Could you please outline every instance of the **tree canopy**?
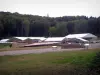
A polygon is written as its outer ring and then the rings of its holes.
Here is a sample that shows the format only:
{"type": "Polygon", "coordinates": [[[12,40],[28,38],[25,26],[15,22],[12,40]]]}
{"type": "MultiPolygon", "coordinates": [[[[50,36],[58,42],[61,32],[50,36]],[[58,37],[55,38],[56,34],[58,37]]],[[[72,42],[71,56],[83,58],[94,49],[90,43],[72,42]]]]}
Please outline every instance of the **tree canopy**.
{"type": "Polygon", "coordinates": [[[17,13],[4,12],[0,12],[0,38],[3,38],[17,36],[43,36],[47,37],[52,36],[66,36],[67,34],[82,33],[92,33],[99,36],[100,34],[100,17],[94,17],[78,16],[69,16],[57,17],[53,17],[33,15],[20,14],[16,12],[17,13]]]}

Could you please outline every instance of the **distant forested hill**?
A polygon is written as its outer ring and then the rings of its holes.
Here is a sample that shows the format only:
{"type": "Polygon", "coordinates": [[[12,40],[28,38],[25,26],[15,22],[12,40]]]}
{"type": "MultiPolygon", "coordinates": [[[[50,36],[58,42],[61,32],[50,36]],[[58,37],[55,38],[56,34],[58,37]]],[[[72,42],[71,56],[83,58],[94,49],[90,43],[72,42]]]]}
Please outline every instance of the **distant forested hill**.
{"type": "Polygon", "coordinates": [[[55,17],[45,17],[36,15],[32,15],[20,14],[16,12],[17,13],[4,12],[0,12],[0,37],[2,38],[6,37],[19,36],[46,36],[44,37],[53,36],[64,36],[68,34],[79,33],[92,33],[96,35],[100,35],[100,17],[96,18],[97,17],[89,17],[89,18],[85,16],[71,16],[55,17]]]}

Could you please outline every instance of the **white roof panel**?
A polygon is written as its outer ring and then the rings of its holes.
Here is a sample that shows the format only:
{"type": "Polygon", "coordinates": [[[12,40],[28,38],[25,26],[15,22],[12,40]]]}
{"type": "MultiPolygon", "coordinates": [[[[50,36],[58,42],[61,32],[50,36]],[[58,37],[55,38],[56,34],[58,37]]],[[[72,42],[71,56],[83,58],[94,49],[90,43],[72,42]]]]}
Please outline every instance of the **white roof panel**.
{"type": "Polygon", "coordinates": [[[81,34],[70,34],[64,37],[69,38],[78,38],[91,37],[97,37],[95,35],[88,33],[85,33],[81,34]]]}
{"type": "Polygon", "coordinates": [[[6,42],[10,39],[3,39],[1,40],[0,41],[2,42],[6,42]]]}
{"type": "Polygon", "coordinates": [[[13,37],[21,40],[23,40],[27,39],[27,37],[13,37]]]}
{"type": "Polygon", "coordinates": [[[50,37],[45,40],[46,41],[50,41],[48,42],[52,41],[51,42],[57,41],[61,41],[66,37],[50,37]]]}
{"type": "Polygon", "coordinates": [[[43,37],[28,37],[31,39],[36,39],[45,40],[47,38],[43,37]]]}
{"type": "Polygon", "coordinates": [[[47,38],[43,37],[13,37],[15,38],[22,39],[20,40],[25,40],[29,38],[30,39],[36,39],[45,40],[47,38]]]}
{"type": "Polygon", "coordinates": [[[89,41],[81,38],[76,38],[78,39],[85,42],[87,42],[89,41]]]}

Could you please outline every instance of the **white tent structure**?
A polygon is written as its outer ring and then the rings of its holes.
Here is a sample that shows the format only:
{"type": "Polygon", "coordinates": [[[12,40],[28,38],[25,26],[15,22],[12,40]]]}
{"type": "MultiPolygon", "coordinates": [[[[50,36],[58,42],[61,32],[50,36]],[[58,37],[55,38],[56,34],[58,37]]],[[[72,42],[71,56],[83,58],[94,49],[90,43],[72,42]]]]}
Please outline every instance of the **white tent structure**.
{"type": "Polygon", "coordinates": [[[49,37],[44,41],[47,42],[60,42],[66,37],[49,37]]]}
{"type": "Polygon", "coordinates": [[[0,43],[8,43],[6,42],[10,39],[2,39],[1,41],[0,39],[0,43]]]}
{"type": "Polygon", "coordinates": [[[67,38],[81,38],[89,40],[93,39],[97,39],[97,36],[94,35],[90,33],[85,33],[81,34],[70,34],[64,37],[67,38]]]}
{"type": "Polygon", "coordinates": [[[87,42],[88,44],[89,41],[82,38],[75,38],[83,42],[87,42]]]}
{"type": "Polygon", "coordinates": [[[45,37],[13,37],[21,40],[32,39],[38,39],[42,41],[46,39],[45,37]]]}
{"type": "Polygon", "coordinates": [[[89,43],[89,41],[82,38],[64,38],[62,41],[63,45],[65,43],[89,43]]]}

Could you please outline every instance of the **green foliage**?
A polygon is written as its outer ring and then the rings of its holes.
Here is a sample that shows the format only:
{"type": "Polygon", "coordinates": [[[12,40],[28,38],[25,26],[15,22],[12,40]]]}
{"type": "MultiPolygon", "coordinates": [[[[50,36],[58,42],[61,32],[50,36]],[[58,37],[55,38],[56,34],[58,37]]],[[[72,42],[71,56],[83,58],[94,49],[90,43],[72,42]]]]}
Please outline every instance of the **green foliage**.
{"type": "Polygon", "coordinates": [[[9,47],[10,47],[11,44],[7,43],[0,43],[0,48],[9,47]]]}
{"type": "Polygon", "coordinates": [[[75,30],[74,27],[75,29],[75,23],[73,21],[69,21],[67,24],[68,33],[71,34],[73,34],[75,30]]]}
{"type": "Polygon", "coordinates": [[[60,22],[56,24],[57,32],[56,31],[57,36],[64,36],[68,34],[67,23],[68,22],[60,22]],[[63,29],[63,30],[62,31],[62,29],[63,29]]]}
{"type": "Polygon", "coordinates": [[[24,19],[22,23],[23,24],[24,34],[26,36],[30,35],[29,34],[29,29],[30,25],[29,27],[30,23],[27,19],[24,19]]]}
{"type": "Polygon", "coordinates": [[[46,17],[31,15],[23,15],[16,12],[17,13],[4,12],[0,12],[0,38],[10,37],[15,36],[48,36],[46,37],[51,36],[66,36],[67,34],[80,33],[87,33],[87,32],[95,34],[99,36],[100,34],[100,17],[97,18],[93,17],[87,18],[89,17],[83,16],[71,16],[55,17],[46,17]]]}
{"type": "Polygon", "coordinates": [[[86,20],[76,20],[78,21],[74,21],[75,26],[74,30],[75,28],[75,33],[84,33],[88,32],[88,21],[86,20]]]}
{"type": "Polygon", "coordinates": [[[56,35],[57,30],[56,27],[50,27],[49,30],[49,36],[51,36],[51,37],[56,35]]]}
{"type": "Polygon", "coordinates": [[[93,59],[89,65],[89,70],[92,74],[93,75],[100,75],[100,52],[97,52],[93,59]]]}

